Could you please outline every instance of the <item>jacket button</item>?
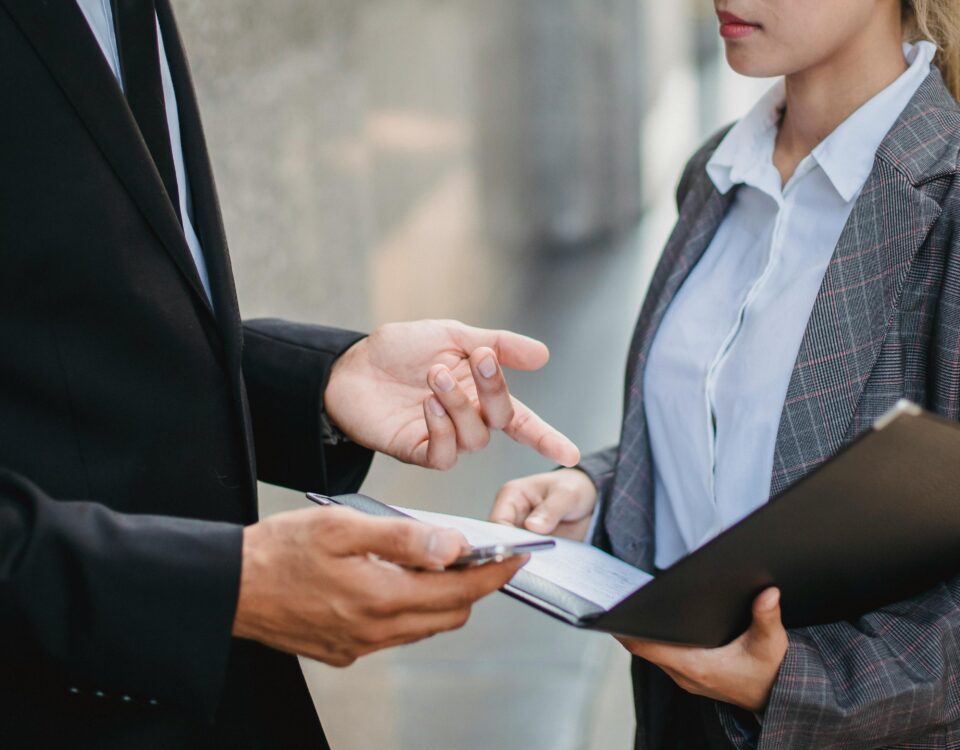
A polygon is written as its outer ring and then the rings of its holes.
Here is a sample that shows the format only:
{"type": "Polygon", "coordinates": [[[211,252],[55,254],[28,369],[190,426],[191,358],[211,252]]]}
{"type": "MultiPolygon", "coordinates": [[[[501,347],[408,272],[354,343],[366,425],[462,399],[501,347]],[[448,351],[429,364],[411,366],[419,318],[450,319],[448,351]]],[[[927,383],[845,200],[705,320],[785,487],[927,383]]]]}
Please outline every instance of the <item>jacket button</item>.
{"type": "Polygon", "coordinates": [[[69,687],[68,690],[70,694],[76,695],[80,693],[80,692],[79,688],[75,687],[69,687]]]}
{"type": "Polygon", "coordinates": [[[104,692],[100,690],[96,690],[95,692],[94,690],[94,695],[98,698],[102,698],[106,695],[105,694],[104,692]]]}
{"type": "Polygon", "coordinates": [[[133,701],[132,697],[128,695],[123,695],[121,698],[123,702],[127,702],[128,703],[133,701]]]}

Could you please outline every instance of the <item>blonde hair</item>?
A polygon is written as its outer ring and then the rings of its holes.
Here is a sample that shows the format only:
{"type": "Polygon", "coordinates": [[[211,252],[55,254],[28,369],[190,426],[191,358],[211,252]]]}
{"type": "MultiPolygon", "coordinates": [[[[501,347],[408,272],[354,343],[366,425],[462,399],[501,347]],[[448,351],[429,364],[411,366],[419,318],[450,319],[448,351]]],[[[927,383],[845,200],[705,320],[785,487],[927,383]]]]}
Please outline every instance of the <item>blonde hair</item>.
{"type": "Polygon", "coordinates": [[[954,98],[960,100],[960,0],[902,0],[905,32],[908,42],[924,39],[934,42],[939,49],[934,61],[940,70],[954,98]]]}

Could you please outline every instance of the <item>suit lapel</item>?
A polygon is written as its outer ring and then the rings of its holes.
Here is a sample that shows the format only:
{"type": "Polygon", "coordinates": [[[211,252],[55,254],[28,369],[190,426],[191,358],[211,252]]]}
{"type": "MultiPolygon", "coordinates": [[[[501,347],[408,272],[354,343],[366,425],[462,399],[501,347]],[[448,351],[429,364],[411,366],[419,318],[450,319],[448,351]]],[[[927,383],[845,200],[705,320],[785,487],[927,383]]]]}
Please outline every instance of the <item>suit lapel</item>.
{"type": "Polygon", "coordinates": [[[212,312],[177,217],[123,94],[80,10],[73,0],[0,0],[31,43],[91,134],[100,149],[196,295],[202,307],[212,312]]]}
{"type": "Polygon", "coordinates": [[[156,5],[168,61],[176,93],[179,115],[182,145],[193,208],[193,223],[204,251],[217,318],[232,363],[238,368],[241,351],[242,333],[239,310],[220,207],[202,126],[199,108],[189,66],[172,10],[167,0],[157,0],[156,5]]]}
{"type": "MultiPolygon", "coordinates": [[[[914,258],[942,212],[935,186],[938,179],[952,175],[956,161],[956,137],[942,127],[944,113],[957,112],[957,106],[935,66],[879,146],[874,166],[840,238],[819,290],[796,360],[780,420],[771,481],[771,495],[775,495],[829,458],[855,435],[858,425],[854,421],[863,390],[873,371],[889,329],[896,315],[905,281],[914,258]]],[[[900,394],[891,394],[891,404],[900,394]]]]}
{"type": "Polygon", "coordinates": [[[628,369],[627,384],[629,388],[642,371],[655,335],[670,304],[689,274],[702,256],[716,232],[734,198],[735,190],[722,195],[709,179],[705,177],[698,187],[698,192],[687,201],[690,205],[679,218],[676,228],[668,241],[651,283],[635,332],[628,369]]]}
{"type": "Polygon", "coordinates": [[[243,422],[244,449],[246,453],[252,503],[249,509],[251,519],[257,517],[256,463],[252,424],[245,386],[242,376],[242,326],[221,212],[194,87],[184,47],[168,0],[156,0],[157,12],[178,104],[182,145],[193,208],[193,223],[201,243],[207,265],[215,310],[231,373],[235,377],[240,411],[245,415],[243,422]]]}
{"type": "Polygon", "coordinates": [[[846,440],[861,393],[871,373],[890,324],[894,318],[902,288],[913,259],[942,210],[938,203],[916,188],[907,177],[884,160],[878,159],[845,227],[827,269],[809,319],[788,388],[778,432],[770,494],[776,494],[837,452],[846,440]]]}

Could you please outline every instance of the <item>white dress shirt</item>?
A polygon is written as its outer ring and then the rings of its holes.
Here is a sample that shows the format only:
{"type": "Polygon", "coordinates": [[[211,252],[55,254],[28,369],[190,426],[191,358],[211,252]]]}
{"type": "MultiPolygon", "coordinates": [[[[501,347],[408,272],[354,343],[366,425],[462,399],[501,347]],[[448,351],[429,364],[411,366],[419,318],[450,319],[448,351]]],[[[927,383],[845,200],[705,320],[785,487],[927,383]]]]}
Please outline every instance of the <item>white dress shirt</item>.
{"type": "Polygon", "coordinates": [[[707,165],[707,173],[721,194],[740,187],[714,238],[670,305],[652,345],[644,376],[645,407],[654,462],[656,566],[664,569],[768,501],[776,438],[785,397],[804,332],[826,269],[855,202],[872,169],[877,148],[930,71],[935,45],[922,42],[903,47],[909,67],[899,78],[857,110],[811,152],[784,186],[772,159],[786,89],[780,80],[724,138],[707,165]]]}
{"type": "MultiPolygon", "coordinates": [[[[201,244],[193,226],[188,177],[186,172],[181,140],[177,102],[160,28],[157,21],[157,34],[160,57],[161,75],[168,128],[179,196],[179,207],[185,237],[207,297],[212,302],[209,278],[201,244]]],[[[123,86],[117,43],[110,0],[76,0],[119,84],[123,86]]]]}

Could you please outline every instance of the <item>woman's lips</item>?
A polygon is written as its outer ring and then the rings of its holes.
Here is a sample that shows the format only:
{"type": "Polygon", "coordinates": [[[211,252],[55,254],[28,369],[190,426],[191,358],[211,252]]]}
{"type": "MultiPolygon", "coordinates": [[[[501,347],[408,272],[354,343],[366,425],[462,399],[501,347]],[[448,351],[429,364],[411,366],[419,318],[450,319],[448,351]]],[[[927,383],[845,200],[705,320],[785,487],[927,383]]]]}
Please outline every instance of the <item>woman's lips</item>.
{"type": "Polygon", "coordinates": [[[725,11],[717,12],[720,23],[720,33],[723,38],[728,39],[739,39],[748,36],[760,28],[759,24],[751,23],[742,19],[731,13],[725,11]]]}

